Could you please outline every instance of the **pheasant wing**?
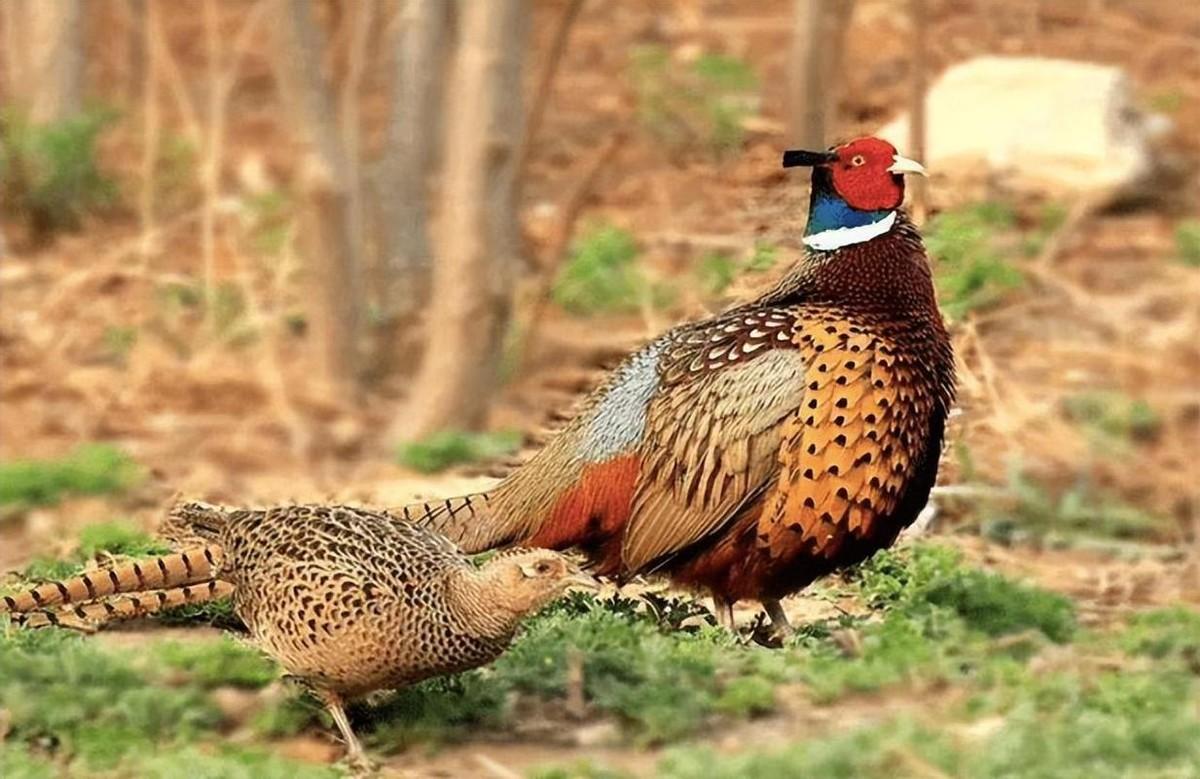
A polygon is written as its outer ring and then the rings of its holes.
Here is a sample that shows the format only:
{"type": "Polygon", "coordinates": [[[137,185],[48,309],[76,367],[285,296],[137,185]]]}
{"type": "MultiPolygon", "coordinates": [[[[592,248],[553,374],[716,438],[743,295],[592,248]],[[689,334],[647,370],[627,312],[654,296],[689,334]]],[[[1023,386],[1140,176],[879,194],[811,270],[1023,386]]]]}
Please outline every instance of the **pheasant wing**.
{"type": "Polygon", "coordinates": [[[623,571],[630,573],[647,570],[664,557],[684,549],[718,530],[751,498],[761,493],[777,475],[781,426],[803,397],[804,365],[791,340],[792,317],[780,311],[734,312],[702,328],[683,332],[661,366],[662,384],[648,406],[645,434],[640,447],[641,469],[621,550],[623,571]]]}

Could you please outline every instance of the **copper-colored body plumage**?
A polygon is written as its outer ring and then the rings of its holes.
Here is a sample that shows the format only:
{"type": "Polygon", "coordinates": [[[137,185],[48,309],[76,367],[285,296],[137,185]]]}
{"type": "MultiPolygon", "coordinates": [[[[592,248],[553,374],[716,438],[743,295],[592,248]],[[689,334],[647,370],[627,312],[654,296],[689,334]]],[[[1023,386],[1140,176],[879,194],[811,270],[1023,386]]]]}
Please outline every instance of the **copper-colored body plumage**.
{"type": "Polygon", "coordinates": [[[0,611],[18,612],[29,625],[62,624],[73,626],[150,613],[176,605],[232,595],[234,608],[254,642],[327,702],[356,757],[362,755],[341,709],[341,700],[375,690],[400,687],[436,675],[461,671],[488,663],[508,646],[523,617],[563,592],[578,571],[565,557],[545,550],[521,550],[496,558],[478,569],[455,546],[431,530],[378,513],[342,506],[289,506],[258,511],[228,510],[197,503],[177,505],[162,532],[187,550],[167,556],[119,565],[0,599],[0,611]]]}

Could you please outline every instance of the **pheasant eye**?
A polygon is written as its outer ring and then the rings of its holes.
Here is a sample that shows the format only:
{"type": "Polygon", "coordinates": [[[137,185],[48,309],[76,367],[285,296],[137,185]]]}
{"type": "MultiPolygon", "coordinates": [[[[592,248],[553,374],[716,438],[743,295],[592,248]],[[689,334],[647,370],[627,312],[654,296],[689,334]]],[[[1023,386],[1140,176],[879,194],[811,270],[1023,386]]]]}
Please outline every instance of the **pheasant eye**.
{"type": "Polygon", "coordinates": [[[538,563],[535,567],[535,571],[540,575],[548,574],[551,570],[551,564],[545,561],[543,561],[538,563]]]}
{"type": "Polygon", "coordinates": [[[860,154],[854,156],[851,160],[851,164],[856,167],[861,166],[865,163],[865,157],[860,154]]]}

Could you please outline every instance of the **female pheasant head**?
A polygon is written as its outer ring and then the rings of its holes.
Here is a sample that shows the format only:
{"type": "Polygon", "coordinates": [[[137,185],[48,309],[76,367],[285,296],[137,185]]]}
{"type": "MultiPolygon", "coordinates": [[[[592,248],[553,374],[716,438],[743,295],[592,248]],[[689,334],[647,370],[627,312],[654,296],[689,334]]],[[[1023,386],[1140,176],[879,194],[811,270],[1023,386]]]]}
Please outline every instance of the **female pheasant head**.
{"type": "Polygon", "coordinates": [[[783,167],[807,166],[813,168],[809,220],[803,241],[810,248],[819,251],[832,251],[848,245],[864,242],[888,232],[896,222],[896,212],[904,199],[904,173],[925,174],[924,168],[917,162],[899,155],[893,145],[879,138],[863,137],[835,146],[824,152],[790,150],[784,153],[783,167]]]}
{"type": "Polygon", "coordinates": [[[511,549],[487,562],[480,571],[481,576],[489,585],[493,602],[499,607],[520,616],[533,612],[560,596],[573,586],[594,589],[598,586],[594,578],[581,570],[577,562],[569,556],[554,551],[541,549],[511,549]]]}

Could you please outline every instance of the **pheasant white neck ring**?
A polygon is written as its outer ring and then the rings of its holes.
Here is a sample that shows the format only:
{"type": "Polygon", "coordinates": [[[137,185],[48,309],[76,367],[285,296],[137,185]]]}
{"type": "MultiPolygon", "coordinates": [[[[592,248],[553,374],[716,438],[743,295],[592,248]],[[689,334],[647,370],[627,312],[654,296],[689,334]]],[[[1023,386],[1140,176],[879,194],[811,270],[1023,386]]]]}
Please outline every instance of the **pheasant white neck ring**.
{"type": "Polygon", "coordinates": [[[839,249],[849,245],[863,243],[886,233],[891,230],[896,220],[896,211],[889,211],[879,219],[862,225],[837,227],[806,235],[802,239],[803,243],[810,248],[819,251],[830,251],[839,249]]]}

